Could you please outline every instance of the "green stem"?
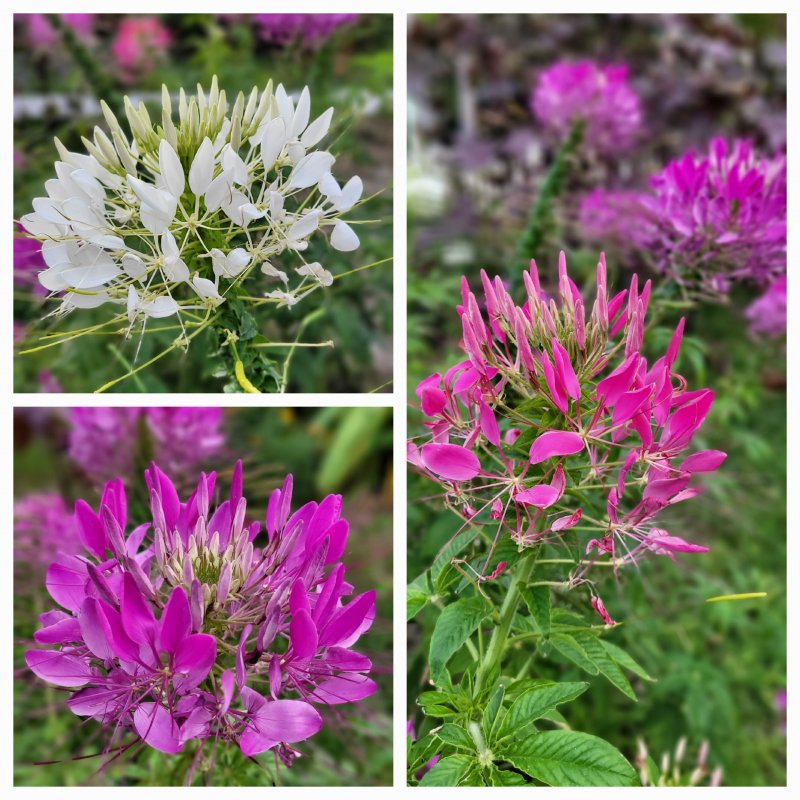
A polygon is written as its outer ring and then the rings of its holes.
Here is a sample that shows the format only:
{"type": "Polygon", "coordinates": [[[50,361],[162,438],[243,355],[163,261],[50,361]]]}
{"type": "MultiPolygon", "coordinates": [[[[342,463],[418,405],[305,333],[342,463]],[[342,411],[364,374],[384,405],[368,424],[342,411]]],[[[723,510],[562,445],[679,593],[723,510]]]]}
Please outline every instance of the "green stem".
{"type": "Polygon", "coordinates": [[[486,678],[500,662],[520,599],[520,587],[526,585],[532,573],[536,563],[536,559],[532,551],[518,563],[516,572],[500,609],[500,621],[493,632],[484,659],[477,670],[475,689],[475,695],[479,693],[486,678]]]}

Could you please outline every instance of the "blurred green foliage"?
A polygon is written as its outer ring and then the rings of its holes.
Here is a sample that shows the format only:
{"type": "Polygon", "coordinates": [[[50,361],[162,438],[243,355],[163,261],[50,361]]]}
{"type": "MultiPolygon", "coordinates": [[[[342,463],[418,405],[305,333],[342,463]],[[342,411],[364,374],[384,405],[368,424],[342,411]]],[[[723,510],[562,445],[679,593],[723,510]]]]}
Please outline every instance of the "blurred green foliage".
{"type": "MultiPolygon", "coordinates": [[[[207,88],[214,74],[230,99],[272,79],[294,92],[308,84],[316,111],[334,105],[337,113],[327,141],[336,152],[341,176],[361,175],[369,201],[354,213],[362,246],[354,253],[338,253],[319,241],[312,244],[307,256],[321,260],[336,275],[375,265],[346,276],[299,307],[256,314],[263,333],[273,341],[334,342],[333,348],[298,348],[292,351],[287,390],[305,392],[354,392],[376,390],[392,380],[392,280],[392,19],[390,15],[362,15],[353,23],[340,27],[326,40],[310,49],[295,41],[282,48],[260,41],[247,15],[231,15],[233,20],[205,14],[160,15],[171,36],[170,54],[132,84],[122,81],[109,50],[119,15],[95,15],[95,37],[84,46],[95,71],[87,70],[63,41],[48,49],[32,49],[19,22],[15,30],[14,95],[93,97],[99,88],[95,73],[99,68],[109,86],[107,100],[112,108],[121,108],[123,94],[159,93],[163,82],[174,94],[182,86],[190,92],[198,81],[207,88]],[[305,318],[317,311],[312,322],[305,324],[305,318]]],[[[106,335],[82,336],[61,346],[15,358],[15,387],[21,391],[37,391],[41,372],[52,374],[67,391],[92,391],[160,353],[174,341],[174,333],[135,334],[128,340],[116,332],[106,335]]],[[[55,135],[71,150],[82,151],[81,136],[89,136],[95,125],[105,126],[98,105],[96,117],[63,116],[47,106],[41,115],[15,120],[14,219],[30,211],[32,198],[44,195],[44,182],[53,175],[55,135]]],[[[219,339],[209,330],[195,339],[188,354],[175,349],[152,366],[121,382],[109,391],[172,392],[242,391],[239,385],[220,381],[219,339]]],[[[42,319],[54,306],[31,296],[25,287],[15,289],[15,320],[26,327],[26,346],[36,345],[40,334],[53,330],[74,331],[106,319],[108,310],[82,311],[65,319],[42,319]]],[[[271,348],[266,351],[281,373],[288,348],[271,348]]],[[[151,110],[161,102],[147,102],[151,110]]]]}
{"type": "MultiPolygon", "coordinates": [[[[723,766],[723,785],[785,785],[786,743],[782,712],[776,709],[776,693],[786,688],[786,443],[785,342],[763,342],[748,335],[741,312],[755,295],[745,287],[721,305],[699,304],[683,311],[688,321],[678,369],[692,388],[708,386],[716,392],[715,405],[693,444],[729,453],[721,469],[704,481],[704,494],[664,515],[664,528],[712,549],[706,554],[651,558],[604,585],[603,598],[613,618],[623,622],[606,637],[629,652],[657,682],[632,681],[639,702],[628,700],[605,681],[536,653],[534,676],[562,681],[589,680],[591,688],[569,707],[569,725],[609,740],[633,762],[640,736],[656,760],[686,735],[692,753],[708,739],[710,766],[723,766]],[[718,594],[765,591],[767,598],[708,604],[704,600],[718,594]]],[[[629,62],[632,76],[649,99],[647,157],[678,153],[711,132],[760,137],[729,74],[700,75],[700,50],[689,40],[679,43],[680,58],[667,72],[657,56],[666,37],[655,14],[614,16],[614,38],[592,35],[610,20],[602,15],[463,18],[431,15],[418,19],[411,33],[409,79],[422,96],[437,98],[433,118],[425,120],[425,134],[438,162],[464,164],[456,116],[459,86],[452,56],[465,41],[481,58],[482,71],[466,72],[475,95],[478,135],[495,142],[515,129],[537,140],[537,130],[518,101],[530,87],[516,83],[559,55],[607,58],[609,48],[629,62]],[[649,82],[658,74],[674,83],[656,92],[649,82]],[[704,95],[708,101],[688,118],[687,110],[704,95]]],[[[449,200],[438,215],[409,208],[409,435],[424,433],[414,387],[424,376],[445,370],[463,357],[457,305],[462,271],[478,289],[481,266],[517,287],[522,267],[513,251],[540,190],[547,159],[538,172],[510,159],[510,167],[445,172],[449,200]],[[492,201],[470,204],[463,185],[478,185],[492,201]]],[[[749,54],[748,60],[734,59],[742,94],[757,86],[777,106],[784,90],[765,66],[764,49],[785,36],[785,17],[747,14],[745,19],[691,15],[690,26],[698,41],[717,41],[718,53],[749,54]]],[[[414,473],[409,477],[408,580],[422,573],[460,526],[459,519],[444,509],[433,483],[414,473]]],[[[598,251],[581,239],[561,204],[545,251],[535,254],[546,290],[554,290],[558,247],[565,247],[570,274],[591,298],[598,251]]],[[[409,626],[408,714],[420,734],[425,724],[413,700],[429,687],[424,665],[438,609],[427,606],[409,626]]],[[[647,358],[663,352],[680,314],[669,310],[646,335],[647,358]]],[[[642,265],[626,262],[620,253],[609,253],[609,286],[620,289],[642,265]]],[[[634,153],[605,170],[649,170],[655,162],[633,163],[634,153]]]]}
{"type": "MultiPolygon", "coordinates": [[[[219,491],[227,491],[235,458],[244,459],[245,493],[252,516],[262,520],[268,496],[288,471],[294,474],[293,509],[330,491],[344,494],[344,514],[352,526],[345,558],[348,579],[360,590],[377,589],[377,617],[371,629],[359,642],[359,650],[371,658],[379,692],[358,705],[321,708],[326,724],[320,733],[299,747],[303,754],[290,769],[276,766],[270,752],[251,762],[234,747],[220,749],[215,773],[195,779],[222,785],[389,785],[392,779],[392,443],[391,411],[385,408],[265,409],[225,409],[223,426],[229,455],[202,467],[219,471],[219,491]]],[[[183,757],[169,757],[148,748],[117,759],[100,772],[103,735],[97,723],[73,716],[65,707],[67,694],[39,681],[25,667],[23,653],[31,644],[37,614],[54,605],[45,591],[44,576],[29,565],[15,564],[14,637],[14,777],[16,786],[66,785],[151,786],[182,784],[188,765],[183,757]]],[[[54,490],[62,493],[68,504],[80,497],[97,506],[100,488],[91,486],[65,454],[69,410],[21,409],[15,413],[15,492],[18,497],[32,491],[54,490]]],[[[134,486],[127,482],[130,520],[149,519],[141,473],[134,486]]]]}

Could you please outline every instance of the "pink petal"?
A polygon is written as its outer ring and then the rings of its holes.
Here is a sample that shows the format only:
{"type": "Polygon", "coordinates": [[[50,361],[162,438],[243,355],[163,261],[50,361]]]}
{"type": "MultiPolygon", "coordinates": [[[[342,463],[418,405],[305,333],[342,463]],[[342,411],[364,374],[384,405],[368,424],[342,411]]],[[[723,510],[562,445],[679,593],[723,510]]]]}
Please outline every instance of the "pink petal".
{"type": "Polygon", "coordinates": [[[152,703],[141,703],[136,709],[133,716],[134,726],[140,737],[149,745],[155,749],[167,753],[178,753],[183,747],[183,743],[180,739],[180,730],[167,709],[163,705],[152,703]]]}
{"type": "Polygon", "coordinates": [[[34,639],[37,643],[44,644],[59,644],[80,641],[81,637],[80,625],[77,619],[72,617],[68,617],[38,630],[34,634],[34,639]]]}
{"type": "Polygon", "coordinates": [[[121,605],[121,614],[122,622],[125,632],[130,639],[139,644],[146,644],[154,640],[156,625],[152,610],[143,597],[131,574],[126,572],[123,581],[123,589],[121,605]]]}
{"type": "Polygon", "coordinates": [[[344,553],[349,533],[349,524],[347,520],[341,519],[334,523],[328,530],[326,534],[329,540],[328,551],[325,561],[326,565],[333,563],[339,559],[344,553]]]}
{"type": "Polygon", "coordinates": [[[104,527],[100,518],[84,500],[80,499],[75,503],[75,521],[80,538],[85,548],[101,561],[105,559],[106,543],[106,537],[104,527]]]}
{"type": "Polygon", "coordinates": [[[493,409],[481,400],[480,405],[480,425],[482,433],[490,443],[498,447],[500,446],[500,434],[498,424],[493,409]]]}
{"type": "Polygon", "coordinates": [[[525,505],[530,505],[541,508],[547,508],[558,500],[561,494],[557,487],[546,484],[542,484],[534,486],[519,493],[514,497],[515,502],[525,505]]]}
{"type": "Polygon", "coordinates": [[[548,431],[536,438],[530,449],[529,460],[531,464],[536,464],[554,456],[565,456],[580,452],[584,446],[583,440],[577,433],[558,431],[548,431]]]}
{"type": "MultiPolygon", "coordinates": [[[[72,611],[77,612],[86,596],[86,586],[87,578],[85,570],[56,563],[52,563],[46,572],[46,587],[52,598],[60,605],[72,611]]],[[[81,563],[76,561],[82,569],[81,563]]]]}
{"type": "Polygon", "coordinates": [[[325,627],[319,638],[319,647],[339,644],[343,643],[356,633],[371,613],[374,615],[375,599],[376,594],[373,589],[354,598],[348,605],[338,610],[325,627]]]}
{"type": "Polygon", "coordinates": [[[312,657],[317,652],[318,638],[317,629],[308,610],[301,609],[293,615],[290,624],[290,637],[293,654],[295,659],[304,660],[312,657]]]}
{"type": "Polygon", "coordinates": [[[459,481],[468,480],[476,476],[480,471],[480,463],[476,455],[468,449],[457,445],[429,443],[421,448],[421,459],[425,467],[438,476],[447,480],[454,480],[459,481]]]}
{"type": "Polygon", "coordinates": [[[205,679],[212,667],[216,658],[216,641],[213,636],[206,634],[194,634],[187,637],[181,642],[176,651],[173,662],[173,686],[180,691],[184,691],[196,687],[205,679]]]}
{"type": "Polygon", "coordinates": [[[573,514],[560,517],[553,521],[551,525],[551,531],[559,531],[569,529],[575,526],[580,520],[582,516],[582,508],[578,508],[573,514]]]}
{"type": "Polygon", "coordinates": [[[191,613],[187,597],[184,590],[181,586],[177,586],[172,590],[159,622],[159,651],[174,654],[180,644],[191,632],[191,613]]]}
{"type": "Polygon", "coordinates": [[[72,687],[85,686],[93,676],[91,668],[85,660],[58,651],[42,650],[28,650],[25,655],[27,665],[38,677],[54,685],[66,687],[72,687]]]}
{"type": "Polygon", "coordinates": [[[336,676],[328,679],[319,684],[310,696],[313,701],[330,705],[359,701],[373,694],[377,689],[377,685],[365,675],[357,673],[351,673],[344,675],[336,676]]]}
{"type": "Polygon", "coordinates": [[[726,453],[716,450],[705,450],[693,454],[687,457],[681,464],[681,470],[689,473],[704,472],[710,472],[716,470],[724,461],[727,457],[726,453]]]}
{"type": "Polygon", "coordinates": [[[280,742],[292,743],[304,740],[316,734],[322,726],[322,719],[318,712],[309,704],[298,700],[278,700],[276,701],[264,701],[254,710],[249,724],[240,737],[239,744],[243,753],[248,756],[256,755],[270,749],[280,742]]]}

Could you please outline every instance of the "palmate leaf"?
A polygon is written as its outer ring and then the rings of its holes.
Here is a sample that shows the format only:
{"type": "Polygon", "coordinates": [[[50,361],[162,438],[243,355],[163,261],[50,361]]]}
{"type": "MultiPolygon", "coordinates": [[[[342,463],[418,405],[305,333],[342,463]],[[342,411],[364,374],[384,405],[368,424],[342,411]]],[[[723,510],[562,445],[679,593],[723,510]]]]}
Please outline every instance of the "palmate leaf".
{"type": "Polygon", "coordinates": [[[640,786],[636,770],[615,747],[601,738],[581,732],[559,730],[541,733],[510,745],[498,755],[512,764],[518,769],[535,779],[550,786],[640,786]]]}
{"type": "Polygon", "coordinates": [[[439,684],[442,680],[447,662],[464,644],[480,623],[489,614],[489,608],[481,597],[475,597],[459,600],[445,608],[437,620],[431,639],[429,655],[429,663],[431,679],[434,684],[439,684]]]}

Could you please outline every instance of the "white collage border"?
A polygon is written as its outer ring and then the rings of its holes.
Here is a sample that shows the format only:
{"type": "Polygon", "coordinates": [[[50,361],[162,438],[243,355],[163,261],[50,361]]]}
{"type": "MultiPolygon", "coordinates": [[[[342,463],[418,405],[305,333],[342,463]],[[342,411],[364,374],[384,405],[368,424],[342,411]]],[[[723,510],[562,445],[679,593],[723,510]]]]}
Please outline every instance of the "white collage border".
{"type": "MultiPolygon", "coordinates": [[[[561,0],[556,5],[542,0],[482,2],[477,1],[359,0],[292,0],[290,11],[320,13],[382,13],[394,15],[394,252],[393,343],[394,381],[392,394],[291,394],[283,395],[161,394],[147,397],[153,405],[241,406],[254,407],[391,406],[394,410],[394,558],[393,679],[394,787],[347,787],[351,798],[433,798],[445,800],[488,792],[475,788],[426,789],[405,787],[406,645],[405,600],[406,572],[406,336],[407,328],[406,305],[407,248],[406,229],[406,35],[409,15],[425,13],[722,13],[788,13],[788,106],[789,220],[799,221],[800,154],[797,146],[800,127],[797,76],[800,59],[800,1],[775,2],[690,2],[682,0],[644,4],[630,0],[561,0]]],[[[13,440],[13,408],[29,406],[142,405],[142,394],[118,394],[114,396],[15,394],[13,390],[13,318],[11,225],[3,229],[4,276],[0,296],[1,329],[7,337],[0,351],[0,413],[3,448],[0,476],[0,505],[2,509],[0,587],[2,602],[0,641],[0,707],[3,725],[0,737],[0,787],[15,797],[43,798],[47,789],[13,786],[13,582],[12,578],[13,440]]],[[[13,127],[13,69],[12,16],[14,12],[181,13],[215,13],[221,10],[219,0],[128,2],[90,0],[4,4],[0,34],[0,57],[5,125],[0,126],[1,184],[0,220],[13,218],[13,127]]],[[[286,797],[319,800],[325,788],[219,787],[214,789],[165,787],[104,789],[80,787],[59,788],[65,799],[93,797],[183,797],[213,791],[213,798],[286,797]]],[[[729,787],[691,789],[692,797],[759,798],[790,797],[789,792],[800,785],[800,765],[787,756],[789,786],[757,789],[729,787]]],[[[788,409],[800,410],[797,385],[800,369],[796,359],[800,322],[790,312],[787,331],[788,409]]],[[[798,585],[790,581],[786,592],[789,613],[788,676],[798,675],[798,585]]],[[[800,475],[800,432],[797,417],[790,414],[787,433],[789,458],[787,486],[797,486],[800,475]]],[[[795,680],[788,680],[787,754],[800,748],[800,714],[794,712],[800,699],[795,680]]],[[[620,789],[540,788],[545,797],[590,796],[595,800],[618,799],[620,789]]],[[[796,500],[788,506],[788,564],[796,564],[800,555],[796,533],[799,519],[796,500]]],[[[249,13],[284,10],[248,0],[226,5],[225,12],[249,13]]],[[[789,226],[788,263],[800,268],[797,224],[789,226]]],[[[789,309],[800,307],[800,281],[789,275],[789,309]]],[[[491,796],[522,796],[527,787],[488,789],[491,796]]],[[[687,789],[669,788],[658,790],[661,798],[680,797],[687,789]]],[[[640,796],[648,789],[624,789],[625,797],[640,796]]]]}

